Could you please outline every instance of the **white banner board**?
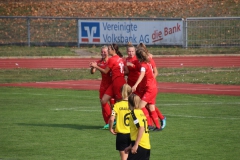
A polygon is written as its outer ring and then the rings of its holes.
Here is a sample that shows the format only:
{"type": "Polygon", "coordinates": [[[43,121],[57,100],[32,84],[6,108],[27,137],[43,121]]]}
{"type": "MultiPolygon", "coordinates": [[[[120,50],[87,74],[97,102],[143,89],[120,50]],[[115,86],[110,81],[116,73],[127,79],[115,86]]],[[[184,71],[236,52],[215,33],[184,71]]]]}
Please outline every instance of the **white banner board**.
{"type": "Polygon", "coordinates": [[[126,44],[129,42],[136,44],[143,43],[147,45],[183,45],[183,20],[161,21],[130,21],[132,20],[113,21],[109,20],[109,21],[103,20],[105,21],[91,20],[79,20],[78,23],[79,29],[78,33],[79,43],[82,44],[108,44],[113,43],[122,44],[126,44]]]}

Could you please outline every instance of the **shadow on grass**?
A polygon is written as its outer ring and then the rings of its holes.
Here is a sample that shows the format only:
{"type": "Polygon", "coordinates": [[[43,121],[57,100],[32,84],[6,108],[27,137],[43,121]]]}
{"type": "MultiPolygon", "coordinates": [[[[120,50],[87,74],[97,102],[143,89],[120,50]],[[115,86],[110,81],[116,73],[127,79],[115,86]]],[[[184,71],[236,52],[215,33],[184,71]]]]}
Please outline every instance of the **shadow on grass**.
{"type": "Polygon", "coordinates": [[[35,124],[21,123],[17,123],[18,125],[27,126],[31,126],[46,127],[61,128],[78,129],[76,130],[91,129],[99,129],[103,127],[101,126],[90,126],[86,125],[70,124],[35,124]]]}

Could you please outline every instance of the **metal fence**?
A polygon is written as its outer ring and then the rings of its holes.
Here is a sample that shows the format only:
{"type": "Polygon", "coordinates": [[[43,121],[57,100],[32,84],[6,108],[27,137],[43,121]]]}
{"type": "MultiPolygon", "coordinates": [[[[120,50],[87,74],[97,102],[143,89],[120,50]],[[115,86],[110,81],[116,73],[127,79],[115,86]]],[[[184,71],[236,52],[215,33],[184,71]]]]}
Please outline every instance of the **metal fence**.
{"type": "MultiPolygon", "coordinates": [[[[89,19],[87,18],[80,18],[58,17],[18,17],[0,16],[0,45],[13,45],[36,46],[79,46],[78,39],[78,19],[89,19]]],[[[188,18],[184,20],[184,26],[183,47],[240,47],[240,17],[227,17],[221,18],[188,18]]],[[[166,19],[168,18],[135,18],[141,20],[153,20],[166,19]]],[[[114,19],[128,19],[126,18],[104,18],[109,20],[114,19]]],[[[96,19],[98,20],[103,18],[90,18],[92,19],[96,19]]]]}
{"type": "Polygon", "coordinates": [[[184,38],[186,48],[189,47],[240,47],[240,17],[219,17],[203,18],[199,18],[195,17],[197,18],[187,18],[185,21],[185,40],[184,38]]]}

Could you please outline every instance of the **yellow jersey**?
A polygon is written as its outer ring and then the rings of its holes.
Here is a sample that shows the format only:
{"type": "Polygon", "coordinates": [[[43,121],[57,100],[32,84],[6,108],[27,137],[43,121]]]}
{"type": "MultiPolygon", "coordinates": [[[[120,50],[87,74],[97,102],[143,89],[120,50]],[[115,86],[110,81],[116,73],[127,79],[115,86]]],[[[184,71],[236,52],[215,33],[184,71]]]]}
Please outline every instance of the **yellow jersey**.
{"type": "Polygon", "coordinates": [[[116,120],[116,123],[115,132],[120,133],[130,133],[129,120],[130,115],[130,111],[128,105],[128,101],[124,100],[120,101],[114,104],[114,106],[112,112],[112,116],[115,116],[116,120]]]}
{"type": "Polygon", "coordinates": [[[150,149],[151,148],[150,141],[148,126],[148,125],[146,117],[141,109],[134,109],[131,113],[129,120],[130,130],[130,135],[131,141],[136,141],[138,133],[138,128],[141,127],[139,126],[144,127],[144,132],[141,139],[139,143],[140,146],[146,149],[150,149]]]}

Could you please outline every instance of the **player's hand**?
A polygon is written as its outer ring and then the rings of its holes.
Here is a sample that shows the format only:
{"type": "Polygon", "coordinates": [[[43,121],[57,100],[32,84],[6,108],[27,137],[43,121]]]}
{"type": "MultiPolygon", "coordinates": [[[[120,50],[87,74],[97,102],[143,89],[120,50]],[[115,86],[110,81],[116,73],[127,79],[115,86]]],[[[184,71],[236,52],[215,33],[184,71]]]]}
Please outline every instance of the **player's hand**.
{"type": "Polygon", "coordinates": [[[128,146],[128,147],[124,149],[124,151],[127,155],[131,150],[131,146],[128,146]]]}
{"type": "Polygon", "coordinates": [[[96,67],[97,65],[97,63],[95,62],[91,62],[90,65],[90,67],[96,67]]]}
{"type": "Polygon", "coordinates": [[[132,92],[135,92],[137,87],[135,84],[132,88],[132,92]]]}
{"type": "Polygon", "coordinates": [[[127,62],[126,65],[129,66],[133,67],[135,65],[133,63],[129,62],[127,62]]]}
{"type": "Polygon", "coordinates": [[[134,145],[131,149],[131,153],[134,154],[136,154],[137,153],[138,145],[134,145]]]}
{"type": "Polygon", "coordinates": [[[115,129],[110,128],[109,131],[114,135],[118,134],[113,130],[115,129]]]}

